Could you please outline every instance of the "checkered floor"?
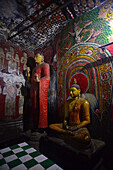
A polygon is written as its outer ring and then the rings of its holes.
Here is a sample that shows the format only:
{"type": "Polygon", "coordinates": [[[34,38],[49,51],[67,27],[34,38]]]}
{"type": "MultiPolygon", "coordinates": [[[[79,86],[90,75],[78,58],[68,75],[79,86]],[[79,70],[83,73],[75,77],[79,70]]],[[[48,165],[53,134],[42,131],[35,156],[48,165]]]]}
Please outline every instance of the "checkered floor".
{"type": "Polygon", "coordinates": [[[5,148],[0,150],[0,170],[11,170],[9,169],[16,170],[23,170],[27,169],[34,170],[63,170],[60,167],[45,156],[29,145],[25,142],[22,143],[5,148]]]}

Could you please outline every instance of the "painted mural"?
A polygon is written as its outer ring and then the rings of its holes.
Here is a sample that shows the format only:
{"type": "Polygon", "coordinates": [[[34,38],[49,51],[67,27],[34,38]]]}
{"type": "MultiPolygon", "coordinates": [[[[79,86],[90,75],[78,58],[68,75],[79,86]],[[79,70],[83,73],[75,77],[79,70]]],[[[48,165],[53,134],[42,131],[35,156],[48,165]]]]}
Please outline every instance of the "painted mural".
{"type": "Polygon", "coordinates": [[[113,37],[112,26],[111,24],[113,15],[112,16],[113,11],[112,7],[113,5],[112,1],[105,1],[100,7],[88,12],[83,15],[78,17],[70,22],[62,33],[61,41],[60,42],[58,52],[58,58],[59,60],[57,66],[58,67],[57,74],[57,78],[58,100],[58,105],[60,117],[62,118],[64,109],[63,105],[65,101],[69,96],[69,88],[73,82],[73,79],[76,78],[77,82],[80,86],[82,90],[82,94],[91,94],[97,98],[98,104],[98,109],[95,110],[96,115],[98,116],[100,120],[104,121],[108,120],[112,120],[112,83],[113,79],[112,78],[112,69],[113,71],[112,63],[113,57],[112,59],[113,51],[108,49],[113,49],[113,47],[111,44],[110,48],[105,48],[104,53],[100,46],[113,41],[113,37]]]}
{"type": "Polygon", "coordinates": [[[26,50],[23,49],[18,46],[15,46],[14,44],[7,42],[0,41],[0,121],[10,121],[20,119],[22,119],[23,109],[24,98],[21,94],[21,90],[20,89],[22,85],[25,85],[25,81],[22,72],[24,68],[25,70],[26,65],[27,57],[34,55],[32,54],[26,50]]]}

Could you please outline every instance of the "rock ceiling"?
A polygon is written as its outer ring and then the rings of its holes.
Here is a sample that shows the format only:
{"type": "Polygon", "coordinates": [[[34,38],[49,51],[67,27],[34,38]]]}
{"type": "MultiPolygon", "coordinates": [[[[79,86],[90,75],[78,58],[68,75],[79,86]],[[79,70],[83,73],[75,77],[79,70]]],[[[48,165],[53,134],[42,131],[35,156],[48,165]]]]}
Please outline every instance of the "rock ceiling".
{"type": "Polygon", "coordinates": [[[0,39],[5,39],[14,43],[18,44],[23,47],[31,50],[34,51],[34,50],[43,46],[49,41],[55,37],[71,19],[73,19],[98,6],[105,1],[103,0],[52,0],[0,0],[0,39]]]}

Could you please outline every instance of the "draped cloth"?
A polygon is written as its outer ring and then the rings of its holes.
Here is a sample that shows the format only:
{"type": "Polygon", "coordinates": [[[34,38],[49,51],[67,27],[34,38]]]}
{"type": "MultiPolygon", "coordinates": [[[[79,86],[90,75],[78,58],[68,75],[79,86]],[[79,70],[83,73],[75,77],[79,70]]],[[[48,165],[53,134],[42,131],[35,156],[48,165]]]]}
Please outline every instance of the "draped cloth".
{"type": "Polygon", "coordinates": [[[48,126],[48,121],[47,108],[48,92],[50,80],[50,72],[49,65],[46,63],[42,63],[42,64],[38,66],[33,70],[31,86],[31,90],[30,95],[31,95],[32,111],[34,119],[35,128],[47,128],[48,126]],[[40,80],[40,82],[36,82],[35,75],[36,74],[38,74],[38,76],[40,80]]]}

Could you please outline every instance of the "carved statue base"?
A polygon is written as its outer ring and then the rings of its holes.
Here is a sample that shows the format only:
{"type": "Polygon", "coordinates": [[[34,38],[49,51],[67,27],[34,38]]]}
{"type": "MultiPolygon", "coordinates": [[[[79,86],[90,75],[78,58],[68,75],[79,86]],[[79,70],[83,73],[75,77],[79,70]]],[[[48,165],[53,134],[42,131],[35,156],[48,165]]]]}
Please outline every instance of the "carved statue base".
{"type": "Polygon", "coordinates": [[[83,149],[80,150],[78,146],[74,147],[71,145],[66,143],[64,140],[57,137],[51,137],[47,135],[48,136],[42,136],[40,140],[39,149],[40,152],[49,157],[58,164],[64,169],[70,169],[88,170],[95,169],[101,166],[103,159],[103,157],[102,157],[105,146],[105,142],[100,140],[95,139],[91,139],[91,147],[92,149],[87,148],[83,149]]]}

